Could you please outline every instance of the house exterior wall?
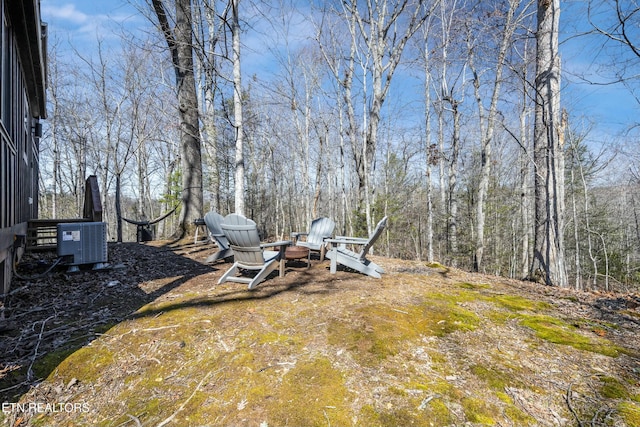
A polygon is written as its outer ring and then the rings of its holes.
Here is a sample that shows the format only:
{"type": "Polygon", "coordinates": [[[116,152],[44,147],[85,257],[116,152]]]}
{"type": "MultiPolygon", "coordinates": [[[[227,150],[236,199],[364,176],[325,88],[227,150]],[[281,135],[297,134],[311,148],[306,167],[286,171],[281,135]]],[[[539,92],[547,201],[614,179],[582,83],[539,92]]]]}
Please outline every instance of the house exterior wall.
{"type": "Polygon", "coordinates": [[[40,20],[40,0],[0,0],[0,210],[0,294],[7,294],[10,285],[13,258],[20,255],[14,248],[15,236],[26,235],[28,220],[38,217],[38,147],[41,130],[40,120],[46,117],[46,26],[40,20]]]}

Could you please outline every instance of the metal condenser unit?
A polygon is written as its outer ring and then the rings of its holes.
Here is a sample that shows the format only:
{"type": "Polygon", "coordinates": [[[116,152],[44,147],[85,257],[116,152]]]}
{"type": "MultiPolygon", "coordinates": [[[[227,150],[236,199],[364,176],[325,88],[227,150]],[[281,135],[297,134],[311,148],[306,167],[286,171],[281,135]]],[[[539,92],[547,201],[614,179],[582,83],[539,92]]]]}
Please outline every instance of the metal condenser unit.
{"type": "Polygon", "coordinates": [[[59,257],[73,257],[69,263],[73,265],[106,263],[108,259],[107,248],[107,224],[104,222],[82,222],[78,223],[62,223],[57,225],[57,253],[59,257]]]}

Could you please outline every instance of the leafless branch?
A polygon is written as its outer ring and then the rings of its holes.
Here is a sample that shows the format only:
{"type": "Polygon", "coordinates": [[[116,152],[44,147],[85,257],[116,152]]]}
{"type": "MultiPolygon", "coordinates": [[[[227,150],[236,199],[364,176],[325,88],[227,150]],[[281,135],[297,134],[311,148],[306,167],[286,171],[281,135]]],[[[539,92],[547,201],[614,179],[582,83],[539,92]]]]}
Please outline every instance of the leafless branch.
{"type": "Polygon", "coordinates": [[[43,320],[41,325],[40,332],[38,336],[38,340],[33,354],[31,363],[27,371],[27,380],[30,381],[33,379],[33,373],[32,369],[38,355],[38,350],[44,333],[44,329],[47,322],[53,318],[57,317],[57,314],[54,314],[43,320]]]}
{"type": "Polygon", "coordinates": [[[573,407],[571,402],[572,388],[572,384],[569,384],[567,391],[565,395],[565,401],[567,405],[569,410],[572,414],[576,420],[578,427],[583,427],[583,424],[574,408],[573,407]]]}
{"type": "Polygon", "coordinates": [[[191,394],[180,406],[175,412],[163,421],[156,426],[158,427],[162,427],[166,425],[172,421],[178,413],[182,411],[199,390],[200,388],[205,382],[212,373],[214,371],[209,371],[205,376],[198,384],[191,394]]]}

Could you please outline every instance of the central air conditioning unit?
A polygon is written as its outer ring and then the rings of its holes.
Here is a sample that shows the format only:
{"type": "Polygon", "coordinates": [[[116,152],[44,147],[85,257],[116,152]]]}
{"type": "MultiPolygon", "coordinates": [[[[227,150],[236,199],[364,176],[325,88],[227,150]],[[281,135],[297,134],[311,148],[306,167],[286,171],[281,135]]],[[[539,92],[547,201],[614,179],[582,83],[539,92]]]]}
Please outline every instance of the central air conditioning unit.
{"type": "Polygon", "coordinates": [[[58,257],[63,257],[70,265],[95,264],[100,264],[108,262],[107,245],[107,224],[104,222],[80,222],[78,223],[62,223],[57,225],[57,253],[58,257]]]}

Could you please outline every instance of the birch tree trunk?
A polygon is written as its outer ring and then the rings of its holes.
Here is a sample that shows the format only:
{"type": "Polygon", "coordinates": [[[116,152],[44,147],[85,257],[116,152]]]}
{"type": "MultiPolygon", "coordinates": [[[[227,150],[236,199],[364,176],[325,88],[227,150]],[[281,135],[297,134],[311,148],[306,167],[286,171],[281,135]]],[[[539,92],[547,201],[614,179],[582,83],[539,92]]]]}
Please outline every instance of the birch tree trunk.
{"type": "Polygon", "coordinates": [[[356,147],[357,133],[357,128],[352,96],[353,77],[356,47],[355,34],[355,16],[351,15],[349,22],[349,33],[351,37],[348,54],[343,55],[339,52],[328,52],[327,46],[340,46],[338,36],[334,36],[329,26],[318,25],[317,30],[317,41],[325,61],[336,83],[336,98],[342,100],[341,106],[338,110],[338,130],[339,150],[337,166],[338,172],[334,180],[336,187],[340,187],[340,211],[338,224],[341,224],[342,228],[338,234],[346,235],[349,206],[347,187],[346,154],[345,134],[347,136],[352,147],[356,147]],[[321,41],[322,33],[327,33],[330,41],[326,44],[321,41]],[[345,112],[348,120],[345,126],[345,112]]]}
{"type": "Polygon", "coordinates": [[[75,209],[79,217],[82,217],[83,203],[84,187],[84,183],[86,178],[87,156],[87,141],[85,136],[80,136],[78,140],[79,159],[78,168],[78,172],[76,176],[76,188],[75,197],[76,205],[75,209]]]}
{"type": "Polygon", "coordinates": [[[451,106],[451,110],[453,117],[453,130],[450,161],[449,166],[449,198],[448,235],[449,249],[453,266],[457,266],[456,255],[458,251],[457,213],[458,207],[457,184],[458,172],[458,161],[460,149],[460,115],[458,109],[459,102],[449,97],[444,100],[449,102],[451,106]]]}
{"type": "Polygon", "coordinates": [[[470,48],[469,63],[474,75],[474,89],[478,108],[481,133],[481,172],[476,204],[476,236],[474,262],[474,271],[481,271],[484,253],[485,201],[488,191],[491,166],[492,146],[495,129],[496,117],[498,113],[498,104],[501,87],[503,71],[508,50],[512,43],[512,37],[516,28],[514,20],[516,10],[519,6],[521,0],[509,0],[509,6],[504,21],[503,31],[495,67],[493,90],[489,110],[485,113],[480,93],[480,85],[479,74],[475,68],[473,47],[470,48]]]}
{"type": "MultiPolygon", "coordinates": [[[[62,185],[59,185],[60,151],[58,133],[58,123],[61,118],[61,114],[59,111],[58,89],[59,85],[58,80],[62,74],[56,59],[57,55],[56,50],[57,46],[50,46],[49,72],[48,70],[49,86],[49,93],[48,97],[50,113],[48,119],[51,136],[50,135],[52,149],[53,161],[51,199],[51,218],[58,218],[58,192],[62,185]]],[[[42,177],[39,182],[44,183],[42,177]]],[[[43,191],[44,196],[46,199],[46,192],[43,191]]],[[[42,173],[42,167],[39,172],[42,173]]]]}
{"type": "Polygon", "coordinates": [[[245,209],[245,204],[244,195],[245,191],[244,184],[245,168],[243,140],[244,129],[243,124],[242,91],[240,51],[240,36],[239,13],[239,0],[232,0],[231,8],[232,10],[232,39],[233,61],[234,112],[234,125],[236,134],[235,157],[235,213],[244,215],[245,209]]]}
{"type": "Polygon", "coordinates": [[[452,23],[456,12],[457,2],[454,0],[449,2],[442,0],[439,3],[440,10],[439,12],[441,48],[439,86],[438,101],[436,105],[437,123],[437,156],[439,180],[439,197],[441,214],[447,218],[445,229],[447,237],[444,248],[448,256],[450,249],[450,224],[449,220],[450,208],[447,197],[447,158],[445,148],[445,103],[444,98],[453,95],[454,87],[448,89],[448,82],[449,46],[451,46],[452,23]]]}
{"type": "MultiPolygon", "coordinates": [[[[433,238],[433,219],[434,215],[432,197],[433,187],[432,182],[432,168],[434,164],[434,158],[433,154],[435,146],[431,141],[432,137],[431,126],[431,90],[430,51],[428,43],[429,24],[423,34],[424,51],[423,51],[425,64],[424,65],[424,77],[425,81],[424,85],[425,107],[425,143],[426,165],[426,202],[427,216],[426,233],[427,261],[434,261],[433,238]]],[[[421,259],[421,254],[418,252],[418,259],[421,259]]]]}
{"type": "Polygon", "coordinates": [[[219,150],[218,131],[216,123],[216,113],[215,109],[216,93],[218,89],[218,57],[216,50],[222,30],[221,23],[216,6],[216,0],[200,0],[201,8],[196,8],[193,13],[197,13],[196,20],[199,29],[198,34],[200,40],[197,44],[200,48],[195,57],[199,60],[198,75],[198,92],[202,97],[201,104],[202,130],[201,135],[205,158],[209,174],[208,180],[211,197],[211,204],[210,209],[220,213],[221,207],[221,193],[220,189],[221,177],[219,158],[219,150]]]}
{"type": "Polygon", "coordinates": [[[527,132],[527,116],[528,116],[526,103],[528,98],[528,84],[524,78],[523,83],[523,90],[522,107],[520,113],[520,136],[522,147],[519,155],[520,173],[520,199],[521,237],[522,243],[521,248],[519,277],[523,278],[527,276],[530,263],[530,252],[529,247],[531,239],[531,192],[530,183],[532,163],[530,157],[530,139],[527,132]]]}
{"type": "Polygon", "coordinates": [[[558,50],[559,18],[560,13],[559,0],[538,0],[538,20],[536,38],[537,47],[535,88],[536,92],[534,135],[534,158],[535,176],[534,181],[535,201],[535,212],[534,255],[529,276],[548,284],[567,288],[568,282],[565,261],[563,232],[565,207],[564,198],[564,165],[562,139],[563,126],[560,121],[560,59],[558,50]]]}
{"type": "Polygon", "coordinates": [[[115,191],[115,208],[117,217],[116,228],[116,236],[117,242],[121,243],[123,240],[123,230],[121,216],[122,209],[121,202],[121,173],[118,171],[115,175],[116,182],[115,185],[116,186],[115,191]]]}
{"type": "MultiPolygon", "coordinates": [[[[353,0],[343,0],[345,8],[351,16],[355,17],[359,31],[365,42],[371,61],[371,77],[372,99],[368,101],[369,106],[366,116],[367,120],[363,153],[363,159],[358,169],[359,189],[366,193],[359,195],[361,202],[366,201],[369,196],[368,188],[369,178],[373,171],[381,114],[381,110],[387,96],[393,75],[398,65],[407,42],[420,27],[429,15],[431,9],[422,7],[425,1],[421,0],[414,1],[404,0],[397,2],[386,0],[377,0],[366,2],[365,17],[360,12],[357,2],[353,0]]],[[[369,206],[365,210],[368,229],[372,230],[372,223],[369,206]]]]}
{"type": "Polygon", "coordinates": [[[575,175],[573,167],[570,172],[570,179],[573,190],[571,193],[572,217],[574,236],[574,252],[575,250],[574,259],[574,263],[575,289],[579,290],[582,289],[581,277],[582,273],[580,258],[581,254],[580,253],[579,222],[577,210],[577,206],[575,186],[575,175]]]}

